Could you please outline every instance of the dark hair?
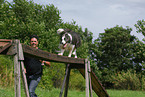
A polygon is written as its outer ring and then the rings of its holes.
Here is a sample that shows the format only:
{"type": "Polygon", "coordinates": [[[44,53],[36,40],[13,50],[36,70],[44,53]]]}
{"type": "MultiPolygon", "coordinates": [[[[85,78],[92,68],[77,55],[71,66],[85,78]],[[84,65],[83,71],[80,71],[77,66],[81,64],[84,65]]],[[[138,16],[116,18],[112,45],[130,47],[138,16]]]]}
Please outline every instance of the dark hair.
{"type": "Polygon", "coordinates": [[[30,41],[32,38],[36,38],[38,41],[39,37],[36,35],[31,35],[30,37],[30,41]]]}

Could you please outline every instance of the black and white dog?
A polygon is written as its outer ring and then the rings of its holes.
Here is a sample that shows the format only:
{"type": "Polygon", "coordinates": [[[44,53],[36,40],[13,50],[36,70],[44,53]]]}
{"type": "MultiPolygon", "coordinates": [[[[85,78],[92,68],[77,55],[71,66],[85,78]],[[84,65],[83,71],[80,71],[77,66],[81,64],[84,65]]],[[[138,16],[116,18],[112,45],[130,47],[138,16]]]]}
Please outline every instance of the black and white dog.
{"type": "Polygon", "coordinates": [[[60,44],[59,45],[60,53],[57,54],[59,55],[63,55],[64,51],[69,51],[69,53],[68,57],[71,57],[72,54],[76,56],[74,57],[77,58],[76,50],[79,46],[80,48],[81,43],[81,39],[79,34],[75,32],[68,29],[58,29],[57,32],[58,35],[59,33],[60,37],[60,44]]]}

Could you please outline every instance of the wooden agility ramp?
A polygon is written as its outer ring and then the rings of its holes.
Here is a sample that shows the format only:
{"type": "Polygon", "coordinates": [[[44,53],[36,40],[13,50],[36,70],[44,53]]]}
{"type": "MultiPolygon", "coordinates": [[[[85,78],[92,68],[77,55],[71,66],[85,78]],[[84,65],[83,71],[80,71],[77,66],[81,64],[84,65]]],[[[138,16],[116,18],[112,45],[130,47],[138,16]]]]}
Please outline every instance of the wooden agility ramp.
{"type": "MultiPolygon", "coordinates": [[[[0,39],[0,54],[9,55],[16,55],[16,53],[21,53],[19,52],[24,53],[25,56],[29,56],[34,57],[39,59],[48,61],[53,62],[65,63],[66,65],[66,74],[64,80],[64,84],[66,80],[66,86],[68,86],[68,84],[70,69],[71,69],[75,68],[79,70],[80,74],[81,73],[84,78],[88,79],[88,84],[91,84],[87,87],[92,86],[90,90],[93,89],[94,91],[98,96],[99,97],[109,97],[109,96],[105,89],[101,84],[97,77],[94,73],[90,68],[88,73],[88,69],[86,69],[88,64],[90,65],[88,60],[87,62],[86,59],[79,58],[75,58],[64,56],[60,56],[56,54],[51,53],[38,49],[33,48],[29,46],[22,44],[19,42],[13,42],[17,40],[12,40],[0,39]],[[18,52],[16,52],[15,48],[21,48],[22,45],[22,50],[19,49],[18,52]],[[90,74],[90,78],[87,77],[87,71],[89,76],[90,74]]],[[[92,95],[89,96],[89,92],[90,92],[89,89],[86,89],[86,96],[87,97],[92,97],[92,95]]],[[[67,97],[67,91],[68,87],[64,87],[66,88],[64,97],[67,97]]],[[[63,96],[61,95],[63,91],[64,86],[63,84],[61,92],[59,97],[63,96]]],[[[22,63],[23,57],[22,60],[18,59],[23,66],[23,61],[22,63]]],[[[19,95],[15,95],[15,97],[22,97],[19,95]]],[[[26,97],[29,97],[29,95],[26,95],[26,97]]],[[[27,91],[28,92],[27,88],[25,91],[25,92],[27,91]]],[[[86,81],[87,83],[87,80],[86,81]]]]}

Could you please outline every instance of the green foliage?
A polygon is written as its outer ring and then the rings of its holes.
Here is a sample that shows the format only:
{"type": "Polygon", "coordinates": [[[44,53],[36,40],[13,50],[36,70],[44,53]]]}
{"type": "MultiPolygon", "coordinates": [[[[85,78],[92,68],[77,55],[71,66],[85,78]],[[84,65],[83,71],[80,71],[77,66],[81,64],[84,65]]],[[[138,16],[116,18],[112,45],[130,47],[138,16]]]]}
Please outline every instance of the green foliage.
{"type": "MultiPolygon", "coordinates": [[[[124,71],[126,72],[129,69],[134,70],[138,73],[141,73],[144,69],[144,65],[141,64],[145,61],[144,51],[144,43],[139,41],[136,37],[131,35],[131,33],[132,29],[128,27],[125,28],[117,26],[109,29],[105,29],[105,33],[101,33],[99,36],[99,38],[94,41],[94,44],[92,44],[91,53],[91,57],[95,62],[96,63],[99,70],[101,70],[102,73],[99,74],[101,75],[99,78],[104,86],[108,88],[112,88],[112,82],[110,81],[110,77],[115,74],[113,73],[124,71]]],[[[94,64],[93,67],[95,67],[94,64]]]]}
{"type": "MultiPolygon", "coordinates": [[[[110,77],[118,72],[122,72],[116,74],[123,79],[122,81],[127,80],[131,81],[128,76],[124,77],[120,75],[125,74],[129,74],[135,78],[137,83],[139,83],[138,80],[139,78],[143,91],[145,86],[144,81],[144,75],[143,77],[145,66],[144,62],[145,58],[145,47],[144,43],[139,41],[136,37],[130,34],[132,29],[128,27],[125,28],[117,26],[109,29],[105,29],[105,33],[100,33],[99,38],[92,42],[93,36],[92,32],[88,31],[87,27],[83,32],[81,25],[80,27],[74,20],[68,24],[68,22],[64,23],[60,16],[60,11],[52,4],[46,5],[46,6],[34,3],[32,0],[28,1],[29,0],[13,0],[13,3],[10,3],[4,0],[0,2],[1,15],[0,20],[0,39],[19,39],[23,43],[29,45],[29,36],[35,34],[39,35],[39,48],[45,51],[52,53],[57,53],[55,52],[58,48],[59,42],[59,36],[56,32],[58,28],[67,28],[72,30],[80,34],[82,43],[81,47],[77,49],[77,53],[79,58],[87,58],[90,60],[92,69],[103,84],[104,85],[112,85],[110,77]],[[127,72],[128,69],[136,70],[137,74],[131,72],[127,72]],[[138,74],[140,76],[136,78],[138,74]],[[122,71],[123,69],[124,73],[122,71]]],[[[44,66],[43,76],[39,86],[44,89],[50,89],[53,87],[59,88],[62,83],[65,71],[65,65],[61,63],[50,63],[53,65],[49,67],[44,66]]],[[[5,85],[12,84],[13,80],[12,79],[13,75],[12,74],[13,68],[9,67],[12,62],[12,58],[0,56],[0,63],[5,65],[0,65],[1,73],[1,77],[0,84],[5,85]],[[4,80],[8,80],[8,84],[4,84],[4,80]],[[8,59],[8,61],[5,60],[8,59]]],[[[70,88],[78,89],[83,90],[84,88],[84,80],[81,76],[79,72],[72,71],[70,84],[70,88]]],[[[139,32],[140,32],[144,35],[145,30],[144,27],[144,20],[138,21],[136,25],[135,25],[139,32]]],[[[139,89],[135,85],[134,88],[130,86],[126,87],[128,88],[139,89]]],[[[116,84],[118,87],[121,82],[116,84]]]]}
{"type": "Polygon", "coordinates": [[[131,43],[135,40],[135,37],[131,35],[130,36],[131,30],[131,29],[127,27],[126,29],[122,27],[116,26],[116,27],[108,29],[105,30],[105,33],[101,33],[98,39],[95,40],[94,43],[92,50],[92,58],[95,59],[98,66],[100,70],[105,70],[105,68],[111,71],[115,72],[123,70],[127,70],[129,68],[133,68],[133,61],[130,59],[133,57],[132,54],[132,47],[131,43]]]}
{"type": "Polygon", "coordinates": [[[8,87],[13,86],[14,79],[13,75],[14,77],[13,72],[13,62],[10,56],[6,56],[0,55],[0,86],[5,86],[3,87],[10,86],[8,87]]]}
{"type": "MultiPolygon", "coordinates": [[[[91,69],[95,74],[100,81],[102,81],[102,71],[100,71],[94,60],[91,60],[89,59],[91,67],[91,69]]],[[[105,80],[106,80],[106,79],[105,78],[105,80]]]]}
{"type": "MultiPolygon", "coordinates": [[[[1,31],[1,38],[10,39],[20,39],[22,43],[28,40],[30,35],[37,34],[41,39],[42,37],[43,39],[43,35],[47,36],[47,37],[44,37],[44,38],[48,38],[48,35],[55,35],[51,33],[56,33],[56,30],[52,30],[52,29],[56,29],[56,26],[54,25],[58,25],[61,21],[60,17],[59,16],[60,13],[58,9],[52,5],[47,6],[35,4],[33,1],[21,0],[14,0],[14,3],[12,4],[6,3],[2,4],[2,12],[1,23],[2,27],[0,33],[1,31]]],[[[57,40],[57,36],[55,39],[57,40]]],[[[45,46],[49,46],[48,44],[45,46]]],[[[53,37],[49,37],[49,38],[51,38],[53,37]]],[[[29,43],[27,42],[26,42],[27,44],[29,43]]],[[[43,43],[42,45],[44,45],[43,43]]]]}
{"type": "MultiPolygon", "coordinates": [[[[12,0],[14,1],[10,4],[9,2],[5,2],[1,3],[1,8],[2,10],[0,20],[1,20],[0,25],[1,25],[0,34],[0,38],[3,39],[18,39],[23,43],[29,45],[29,36],[35,34],[39,35],[39,48],[45,51],[47,51],[51,53],[57,53],[55,52],[58,48],[59,42],[59,36],[56,32],[58,28],[67,28],[79,33],[81,36],[82,40],[82,44],[80,48],[78,48],[77,53],[79,58],[87,58],[89,54],[89,44],[91,44],[92,40],[92,33],[87,30],[87,28],[86,27],[85,32],[83,32],[81,27],[77,25],[75,21],[71,23],[63,23],[60,16],[60,11],[53,4],[45,5],[47,6],[37,4],[30,0],[31,1],[25,0],[12,0]]],[[[62,83],[65,71],[65,65],[63,64],[56,63],[52,63],[52,66],[48,68],[44,66],[43,76],[39,86],[45,89],[50,89],[54,86],[55,87],[60,87],[62,83]]]]}
{"type": "Polygon", "coordinates": [[[85,89],[85,80],[81,74],[77,71],[76,70],[72,70],[70,77],[69,88],[73,90],[79,90],[84,91],[85,89]]]}
{"type": "Polygon", "coordinates": [[[50,90],[53,88],[51,87],[59,88],[60,88],[60,87],[62,84],[65,73],[65,65],[60,63],[55,63],[51,62],[51,67],[44,66],[43,69],[43,75],[41,80],[39,86],[40,87],[44,89],[48,89],[50,90]]]}
{"type": "Polygon", "coordinates": [[[142,90],[145,89],[141,87],[143,87],[145,83],[144,84],[145,80],[145,76],[142,76],[140,79],[140,75],[139,75],[135,72],[131,72],[131,70],[129,70],[126,72],[122,71],[122,72],[115,73],[115,75],[111,75],[110,80],[114,85],[113,85],[115,89],[120,89],[135,90],[142,90]]]}
{"type": "Polygon", "coordinates": [[[142,42],[138,40],[139,41],[136,41],[133,45],[134,49],[133,47],[133,54],[134,58],[133,59],[135,68],[134,66],[134,69],[138,72],[142,72],[145,68],[144,64],[141,63],[144,63],[145,57],[145,44],[142,42]],[[136,63],[136,64],[135,65],[135,63],[136,63]]]}
{"type": "Polygon", "coordinates": [[[137,30],[138,33],[142,33],[145,37],[145,23],[144,18],[143,20],[138,20],[136,25],[135,23],[135,26],[137,30]]]}
{"type": "Polygon", "coordinates": [[[141,90],[143,90],[144,92],[145,88],[145,75],[142,75],[141,80],[141,90]]]}

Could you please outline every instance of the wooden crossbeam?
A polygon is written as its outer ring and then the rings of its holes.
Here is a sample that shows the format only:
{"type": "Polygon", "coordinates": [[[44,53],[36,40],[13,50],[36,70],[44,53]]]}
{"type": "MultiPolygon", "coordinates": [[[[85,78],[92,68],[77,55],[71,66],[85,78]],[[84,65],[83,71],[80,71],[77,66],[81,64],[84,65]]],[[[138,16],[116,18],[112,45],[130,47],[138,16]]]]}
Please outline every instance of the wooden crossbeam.
{"type": "Polygon", "coordinates": [[[51,53],[38,49],[33,48],[27,45],[22,44],[23,48],[23,51],[26,56],[32,56],[36,58],[46,60],[52,62],[67,63],[71,64],[75,64],[84,65],[84,60],[86,59],[78,58],[74,58],[65,56],[61,56],[56,54],[51,53]]]}

